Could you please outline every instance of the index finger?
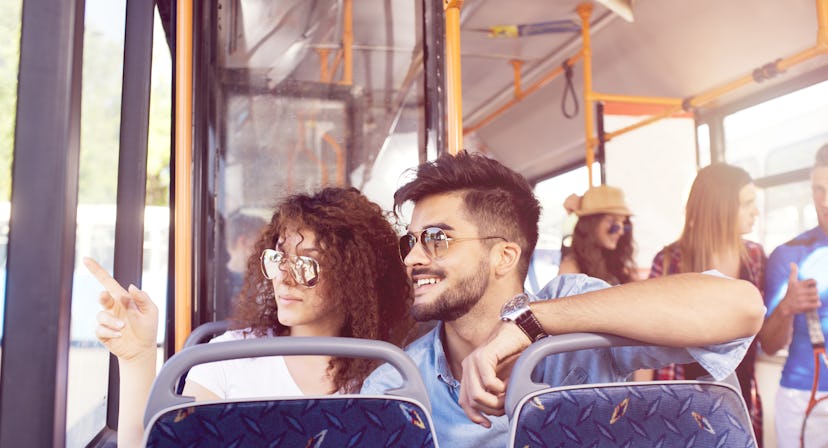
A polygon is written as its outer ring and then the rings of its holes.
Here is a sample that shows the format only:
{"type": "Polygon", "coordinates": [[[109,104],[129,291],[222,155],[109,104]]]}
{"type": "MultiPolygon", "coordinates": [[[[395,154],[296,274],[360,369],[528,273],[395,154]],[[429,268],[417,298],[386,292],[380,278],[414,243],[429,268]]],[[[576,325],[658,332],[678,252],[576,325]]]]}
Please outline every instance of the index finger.
{"type": "Polygon", "coordinates": [[[103,267],[102,267],[94,260],[88,257],[84,257],[83,262],[87,269],[108,292],[114,297],[121,297],[129,294],[103,267]]]}

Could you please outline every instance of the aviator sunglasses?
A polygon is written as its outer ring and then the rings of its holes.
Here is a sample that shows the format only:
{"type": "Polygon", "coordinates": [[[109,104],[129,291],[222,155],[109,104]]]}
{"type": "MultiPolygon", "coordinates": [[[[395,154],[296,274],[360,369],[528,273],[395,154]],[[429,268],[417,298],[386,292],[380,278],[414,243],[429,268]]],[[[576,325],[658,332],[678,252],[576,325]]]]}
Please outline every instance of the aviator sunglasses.
{"type": "Polygon", "coordinates": [[[612,223],[608,230],[608,234],[613,235],[617,233],[623,229],[625,234],[629,234],[631,231],[631,223],[627,221],[623,223],[623,225],[616,222],[612,223]]]}
{"type": "Polygon", "coordinates": [[[419,241],[427,255],[430,257],[440,259],[448,249],[450,241],[457,242],[474,240],[501,239],[508,242],[506,238],[498,236],[472,237],[462,238],[448,237],[443,229],[435,227],[428,227],[422,231],[419,238],[410,233],[401,236],[399,242],[399,250],[401,258],[404,261],[407,256],[419,241]]]}
{"type": "Polygon", "coordinates": [[[289,255],[284,252],[273,249],[265,249],[261,256],[261,270],[265,278],[272,280],[275,278],[283,263],[287,262],[292,278],[298,283],[307,287],[313,287],[318,284],[320,268],[319,263],[314,259],[307,256],[289,255]]]}

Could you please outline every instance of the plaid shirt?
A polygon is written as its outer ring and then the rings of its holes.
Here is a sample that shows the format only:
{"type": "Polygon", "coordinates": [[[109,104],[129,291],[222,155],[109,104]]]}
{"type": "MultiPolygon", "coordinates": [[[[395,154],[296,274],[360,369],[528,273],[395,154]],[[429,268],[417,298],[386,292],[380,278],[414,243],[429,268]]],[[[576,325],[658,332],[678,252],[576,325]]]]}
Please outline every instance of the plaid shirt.
{"type": "MultiPolygon", "coordinates": [[[[758,387],[754,373],[756,354],[756,342],[754,341],[736,371],[745,401],[749,410],[755,434],[760,448],[762,447],[762,417],[761,400],[758,393],[758,387]]],[[[764,278],[767,259],[763,248],[760,244],[747,240],[743,240],[748,258],[743,261],[740,267],[740,278],[749,281],[759,289],[764,297],[764,278]]],[[[649,278],[663,276],[666,267],[667,275],[672,275],[680,272],[681,252],[674,246],[667,246],[654,257],[649,278]],[[665,252],[669,252],[669,259],[665,260],[665,252]]],[[[685,365],[681,364],[672,364],[655,371],[654,380],[673,380],[692,379],[706,373],[696,364],[685,365]]]]}

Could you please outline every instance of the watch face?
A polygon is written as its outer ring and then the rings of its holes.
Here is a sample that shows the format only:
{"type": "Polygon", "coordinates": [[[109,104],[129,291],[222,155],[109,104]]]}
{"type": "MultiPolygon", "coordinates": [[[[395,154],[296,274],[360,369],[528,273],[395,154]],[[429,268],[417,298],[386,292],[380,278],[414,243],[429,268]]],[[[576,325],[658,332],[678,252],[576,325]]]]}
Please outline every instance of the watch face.
{"type": "Polygon", "coordinates": [[[519,316],[528,309],[529,300],[527,294],[519,294],[508,301],[503,307],[501,311],[501,319],[514,321],[519,316]]]}

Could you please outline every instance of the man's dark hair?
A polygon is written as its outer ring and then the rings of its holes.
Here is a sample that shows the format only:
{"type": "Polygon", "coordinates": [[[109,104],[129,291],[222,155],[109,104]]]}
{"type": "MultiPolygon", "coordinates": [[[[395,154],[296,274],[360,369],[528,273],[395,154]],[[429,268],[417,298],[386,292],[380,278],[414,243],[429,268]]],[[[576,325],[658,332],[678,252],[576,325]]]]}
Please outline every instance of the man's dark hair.
{"type": "Polygon", "coordinates": [[[815,162],[815,167],[823,167],[828,166],[828,144],[825,144],[818,150],[816,155],[815,162]]]}
{"type": "Polygon", "coordinates": [[[446,193],[462,193],[466,212],[476,225],[480,236],[500,236],[518,244],[522,251],[519,269],[521,276],[525,278],[538,237],[538,224],[541,207],[534,195],[531,187],[524,177],[495,160],[478,153],[469,153],[464,150],[453,156],[445,154],[435,160],[421,164],[416,170],[416,179],[398,189],[394,196],[394,204],[396,211],[407,201],[417,202],[429,196],[446,193]]]}

